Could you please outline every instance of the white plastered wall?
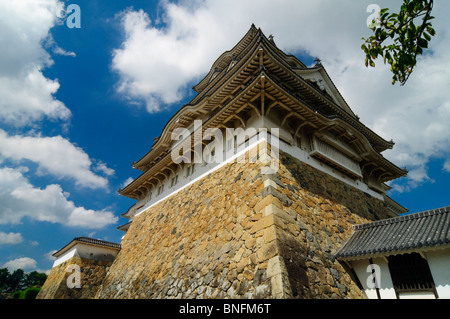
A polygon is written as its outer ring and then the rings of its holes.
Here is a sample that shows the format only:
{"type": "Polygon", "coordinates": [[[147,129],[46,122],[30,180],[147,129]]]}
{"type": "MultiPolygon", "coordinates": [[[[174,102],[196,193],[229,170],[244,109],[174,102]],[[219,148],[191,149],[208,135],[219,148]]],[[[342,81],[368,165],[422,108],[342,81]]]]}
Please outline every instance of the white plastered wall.
{"type": "Polygon", "coordinates": [[[77,243],[76,245],[56,259],[52,267],[55,267],[64,262],[75,256],[83,258],[104,261],[113,261],[117,254],[118,250],[107,247],[103,247],[90,245],[82,243],[77,243]]]}

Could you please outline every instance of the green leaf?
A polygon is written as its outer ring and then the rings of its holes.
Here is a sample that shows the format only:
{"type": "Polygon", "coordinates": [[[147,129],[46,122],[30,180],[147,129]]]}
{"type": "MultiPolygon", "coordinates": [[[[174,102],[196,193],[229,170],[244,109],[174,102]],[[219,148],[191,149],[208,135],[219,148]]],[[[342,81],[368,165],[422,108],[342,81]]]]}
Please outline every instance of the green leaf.
{"type": "Polygon", "coordinates": [[[406,11],[411,15],[415,14],[414,13],[414,10],[415,4],[416,3],[412,2],[406,5],[406,11]]]}
{"type": "Polygon", "coordinates": [[[386,51],[385,56],[386,60],[387,59],[389,64],[392,64],[392,60],[393,60],[390,53],[388,52],[390,51],[386,51]]]}
{"type": "Polygon", "coordinates": [[[432,26],[427,26],[427,30],[430,34],[431,36],[435,36],[435,32],[436,33],[434,29],[435,28],[430,27],[432,26]]]}
{"type": "Polygon", "coordinates": [[[418,43],[421,48],[428,48],[428,41],[424,40],[426,39],[421,38],[420,40],[419,38],[419,43],[418,43]]]}

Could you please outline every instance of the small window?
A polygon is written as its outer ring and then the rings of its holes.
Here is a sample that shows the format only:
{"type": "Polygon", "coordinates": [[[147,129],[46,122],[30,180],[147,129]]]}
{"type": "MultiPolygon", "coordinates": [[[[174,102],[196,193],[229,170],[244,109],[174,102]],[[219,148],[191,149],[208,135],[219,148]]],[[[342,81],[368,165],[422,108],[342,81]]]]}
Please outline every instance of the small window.
{"type": "Polygon", "coordinates": [[[388,256],[388,264],[393,283],[397,296],[403,292],[413,292],[426,291],[433,292],[436,296],[436,291],[434,282],[427,261],[418,253],[413,253],[409,254],[405,254],[392,256],[388,256]]]}

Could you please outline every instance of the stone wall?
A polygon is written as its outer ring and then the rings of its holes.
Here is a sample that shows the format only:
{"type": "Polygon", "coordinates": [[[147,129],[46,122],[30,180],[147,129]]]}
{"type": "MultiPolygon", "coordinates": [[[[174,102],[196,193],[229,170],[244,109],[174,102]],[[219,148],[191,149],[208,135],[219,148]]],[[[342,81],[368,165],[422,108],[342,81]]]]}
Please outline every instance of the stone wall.
{"type": "Polygon", "coordinates": [[[136,216],[121,243],[122,248],[96,297],[103,298],[212,298],[237,297],[241,296],[263,298],[270,295],[270,284],[266,275],[267,262],[264,257],[257,254],[261,239],[250,232],[252,225],[262,216],[254,210],[261,198],[254,194],[260,194],[264,187],[259,175],[260,169],[259,164],[241,164],[233,163],[223,167],[141,214],[136,216]]]}
{"type": "Polygon", "coordinates": [[[122,247],[95,298],[365,298],[362,293],[333,255],[352,233],[352,225],[388,217],[388,213],[382,202],[281,152],[280,166],[277,173],[270,175],[261,175],[262,163],[230,163],[136,216],[122,242],[122,247]]]}
{"type": "Polygon", "coordinates": [[[390,214],[383,202],[301,162],[285,153],[280,153],[281,164],[277,175],[267,176],[267,187],[264,192],[273,196],[273,203],[272,207],[276,236],[276,245],[281,266],[285,280],[284,292],[286,297],[305,298],[361,298],[365,297],[338,261],[334,260],[334,255],[350,236],[352,232],[352,225],[390,217],[390,214]]]}
{"type": "Polygon", "coordinates": [[[90,299],[94,297],[99,287],[106,275],[113,261],[101,261],[83,258],[75,256],[52,268],[50,273],[47,279],[36,298],[37,299],[90,299]],[[75,274],[74,269],[70,268],[74,264],[79,266],[80,272],[79,282],[82,287],[78,288],[74,287],[70,288],[67,283],[68,280],[73,283],[72,279],[75,274]]]}

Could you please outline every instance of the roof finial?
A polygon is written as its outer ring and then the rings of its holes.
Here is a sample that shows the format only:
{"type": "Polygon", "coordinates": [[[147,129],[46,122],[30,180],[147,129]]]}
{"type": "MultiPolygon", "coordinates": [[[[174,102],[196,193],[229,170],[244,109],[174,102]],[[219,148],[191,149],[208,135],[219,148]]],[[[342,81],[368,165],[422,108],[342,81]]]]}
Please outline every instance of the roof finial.
{"type": "Polygon", "coordinates": [[[321,64],[321,59],[317,57],[316,57],[314,61],[317,63],[315,64],[321,64]]]}

